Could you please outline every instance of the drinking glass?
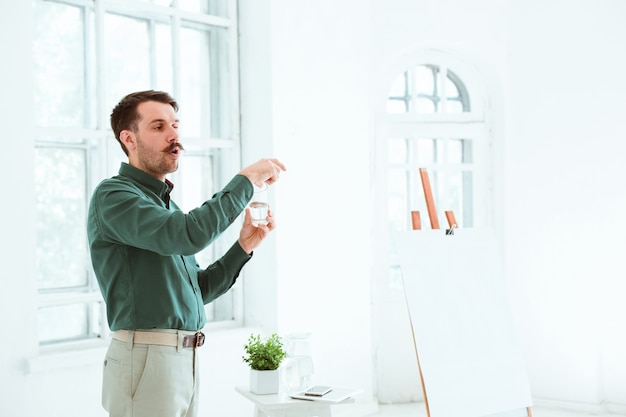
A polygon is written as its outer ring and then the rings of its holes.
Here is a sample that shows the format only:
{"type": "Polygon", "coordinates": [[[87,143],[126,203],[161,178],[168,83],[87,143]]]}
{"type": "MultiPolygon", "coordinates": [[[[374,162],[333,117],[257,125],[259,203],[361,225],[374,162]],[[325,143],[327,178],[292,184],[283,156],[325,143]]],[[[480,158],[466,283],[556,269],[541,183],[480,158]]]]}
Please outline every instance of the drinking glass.
{"type": "Polygon", "coordinates": [[[288,393],[294,393],[305,390],[310,387],[314,371],[310,348],[310,333],[296,333],[285,336],[285,346],[286,356],[281,367],[283,386],[288,393]]]}
{"type": "Polygon", "coordinates": [[[254,190],[253,198],[249,204],[250,211],[251,213],[252,223],[255,227],[261,224],[267,225],[268,208],[269,208],[267,192],[268,187],[266,183],[263,183],[261,187],[253,184],[254,190]]]}

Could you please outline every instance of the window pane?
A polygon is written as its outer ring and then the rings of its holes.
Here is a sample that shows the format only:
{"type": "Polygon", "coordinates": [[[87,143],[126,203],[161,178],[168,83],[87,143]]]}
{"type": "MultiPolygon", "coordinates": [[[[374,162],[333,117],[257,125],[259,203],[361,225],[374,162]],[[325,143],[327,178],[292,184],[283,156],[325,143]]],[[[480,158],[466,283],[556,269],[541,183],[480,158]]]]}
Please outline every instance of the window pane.
{"type": "Polygon", "coordinates": [[[98,320],[101,303],[77,303],[60,306],[48,307],[40,308],[38,312],[38,328],[40,344],[44,344],[53,342],[77,340],[97,336],[97,332],[93,331],[98,328],[98,320]]]}
{"type": "Polygon", "coordinates": [[[72,127],[82,127],[85,119],[85,44],[83,16],[81,8],[50,2],[39,2],[34,2],[34,33],[33,52],[35,69],[34,90],[35,111],[34,116],[35,125],[43,127],[55,126],[72,127]]]}
{"type": "Polygon", "coordinates": [[[156,64],[154,69],[156,74],[155,89],[173,94],[173,77],[172,40],[171,27],[168,25],[157,23],[155,26],[155,58],[156,64]]]}
{"type": "MultiPolygon", "coordinates": [[[[453,174],[449,175],[446,189],[439,190],[439,200],[442,203],[441,212],[452,210],[458,223],[461,222],[463,210],[462,203],[463,193],[462,174],[459,172],[453,174]]],[[[443,217],[446,227],[448,227],[448,223],[444,215],[443,217]]],[[[460,227],[462,225],[456,225],[460,227]]]]}
{"type": "Polygon", "coordinates": [[[472,141],[464,139],[451,139],[448,143],[448,163],[472,163],[472,141]]]}
{"type": "Polygon", "coordinates": [[[154,4],[159,6],[170,7],[172,2],[172,0],[137,0],[137,1],[154,4]]]}
{"type": "Polygon", "coordinates": [[[226,293],[216,299],[212,302],[205,306],[205,311],[208,321],[213,321],[234,320],[234,304],[235,299],[234,297],[233,288],[226,293]]]}
{"type": "Polygon", "coordinates": [[[446,78],[446,94],[448,98],[455,98],[460,96],[459,91],[456,85],[450,78],[446,78]]]}
{"type": "Polygon", "coordinates": [[[407,74],[406,72],[396,77],[397,78],[393,82],[389,91],[389,97],[405,97],[407,92],[406,89],[406,78],[407,74]]]}
{"type": "MultiPolygon", "coordinates": [[[[227,5],[226,0],[178,0],[178,7],[181,9],[186,11],[212,15],[216,16],[227,17],[227,5]]],[[[142,2],[149,3],[164,7],[172,7],[173,0],[136,0],[142,2]]]]}
{"type": "Polygon", "coordinates": [[[179,0],[179,7],[185,10],[204,13],[207,13],[208,9],[208,5],[209,1],[207,0],[179,0]]]}
{"type": "Polygon", "coordinates": [[[418,66],[415,71],[415,93],[420,94],[435,95],[435,79],[436,73],[431,66],[418,66]]]}
{"type": "Polygon", "coordinates": [[[439,145],[438,141],[431,139],[416,139],[415,142],[415,161],[420,165],[428,165],[437,162],[437,148],[439,145]]]}
{"type": "Polygon", "coordinates": [[[64,288],[84,286],[88,285],[87,248],[85,234],[86,210],[86,188],[85,151],[80,149],[54,148],[36,148],[36,155],[36,225],[37,241],[36,262],[38,285],[39,290],[45,289],[64,288]]]}
{"type": "Polygon", "coordinates": [[[108,84],[106,91],[106,109],[111,109],[128,93],[141,90],[151,89],[150,62],[149,54],[148,21],[111,14],[105,14],[105,30],[107,34],[105,38],[105,58],[104,63],[108,84]]]}
{"type": "Polygon", "coordinates": [[[461,81],[453,72],[448,70],[446,80],[441,80],[441,67],[433,65],[422,65],[410,70],[410,81],[407,92],[407,86],[404,82],[407,76],[408,71],[398,75],[394,80],[389,91],[387,109],[387,113],[398,113],[407,112],[406,108],[401,108],[398,104],[391,101],[410,96],[408,107],[412,113],[439,113],[444,112],[443,104],[444,100],[446,104],[445,112],[450,113],[469,112],[469,99],[465,87],[461,81]],[[442,82],[446,82],[446,97],[443,97],[442,82]]]}
{"type": "Polygon", "coordinates": [[[442,175],[440,171],[436,170],[432,170],[432,172],[429,172],[429,177],[432,189],[433,189],[433,196],[435,200],[436,206],[438,211],[442,209],[439,204],[440,198],[439,200],[439,195],[438,190],[442,190],[442,175]]]}
{"type": "Polygon", "coordinates": [[[208,31],[189,28],[181,28],[181,103],[185,103],[180,109],[181,119],[185,122],[180,126],[185,135],[199,137],[205,132],[211,132],[211,77],[212,77],[209,57],[210,49],[210,36],[208,31]]]}
{"type": "Polygon", "coordinates": [[[425,98],[421,97],[416,99],[414,103],[415,105],[415,112],[420,113],[435,113],[437,109],[436,110],[436,105],[434,101],[430,98],[425,98]]]}
{"type": "Polygon", "coordinates": [[[393,164],[402,164],[407,162],[407,144],[405,139],[401,138],[393,138],[388,140],[388,163],[393,164]]]}
{"type": "Polygon", "coordinates": [[[175,187],[179,192],[176,197],[178,203],[182,210],[186,212],[197,207],[204,201],[210,198],[217,191],[214,179],[215,166],[214,165],[214,159],[211,155],[207,155],[200,153],[189,153],[184,155],[179,172],[181,176],[176,180],[181,183],[175,187]]]}
{"type": "MultiPolygon", "coordinates": [[[[472,171],[458,171],[448,175],[446,183],[445,189],[437,189],[436,191],[442,206],[437,209],[442,213],[448,210],[453,211],[459,227],[472,227],[472,206],[473,202],[472,189],[472,171]]],[[[448,224],[444,216],[442,218],[447,228],[448,224]]]]}
{"type": "Polygon", "coordinates": [[[464,112],[463,105],[460,101],[454,100],[448,100],[446,104],[447,106],[447,113],[460,113],[464,112]]]}
{"type": "Polygon", "coordinates": [[[228,17],[227,15],[226,0],[179,0],[179,7],[184,10],[224,17],[228,17]]]}

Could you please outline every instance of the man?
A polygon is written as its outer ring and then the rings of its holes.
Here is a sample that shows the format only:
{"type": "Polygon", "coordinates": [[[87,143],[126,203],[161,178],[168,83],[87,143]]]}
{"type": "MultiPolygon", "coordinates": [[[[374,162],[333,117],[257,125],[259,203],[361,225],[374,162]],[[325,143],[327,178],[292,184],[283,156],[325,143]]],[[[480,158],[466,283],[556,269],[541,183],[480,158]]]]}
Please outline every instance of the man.
{"type": "Polygon", "coordinates": [[[189,417],[197,415],[198,394],[196,349],[204,343],[204,336],[200,331],[206,321],[204,306],[229,290],[254,250],[275,226],[272,212],[268,213],[267,224],[253,225],[246,205],[253,195],[253,184],[274,184],[286,167],[277,159],[264,159],[241,170],[222,190],[190,212],[184,214],[170,198],[173,185],[165,176],[177,170],[180,151],[184,149],[178,134],[177,103],[165,92],[143,91],[130,94],[121,100],[111,113],[111,125],[116,138],[128,157],[128,163],[122,163],[118,175],[102,181],[94,191],[88,213],[88,236],[93,267],[106,304],[108,321],[113,337],[104,361],[102,402],[111,417],[189,417]],[[194,255],[206,247],[234,222],[245,208],[245,216],[238,240],[220,259],[205,269],[199,268],[194,255]]]}

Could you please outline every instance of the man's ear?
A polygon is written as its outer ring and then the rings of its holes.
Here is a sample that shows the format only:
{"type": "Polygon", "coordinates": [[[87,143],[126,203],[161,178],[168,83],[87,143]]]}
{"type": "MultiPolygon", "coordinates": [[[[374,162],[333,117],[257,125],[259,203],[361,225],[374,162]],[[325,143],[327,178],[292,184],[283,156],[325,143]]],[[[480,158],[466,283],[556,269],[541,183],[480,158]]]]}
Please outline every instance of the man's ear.
{"type": "Polygon", "coordinates": [[[122,130],[120,133],[120,140],[125,146],[128,150],[135,150],[136,148],[136,137],[134,133],[130,130],[122,130]]]}

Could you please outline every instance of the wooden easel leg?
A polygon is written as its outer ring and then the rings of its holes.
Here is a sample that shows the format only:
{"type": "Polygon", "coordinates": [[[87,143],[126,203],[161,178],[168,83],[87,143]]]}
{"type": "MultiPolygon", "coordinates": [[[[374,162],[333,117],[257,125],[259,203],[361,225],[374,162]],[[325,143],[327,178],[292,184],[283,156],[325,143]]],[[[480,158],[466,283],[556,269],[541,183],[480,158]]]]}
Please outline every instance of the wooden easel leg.
{"type": "Polygon", "coordinates": [[[421,229],[421,225],[420,212],[418,211],[411,211],[412,229],[413,230],[419,230],[421,229]]]}
{"type": "Polygon", "coordinates": [[[453,211],[449,210],[444,212],[450,229],[452,229],[458,227],[453,211]]]}
{"type": "Polygon", "coordinates": [[[435,206],[433,194],[427,170],[424,168],[419,168],[419,173],[421,178],[422,184],[424,191],[428,214],[429,214],[431,226],[432,229],[439,229],[439,223],[437,214],[435,206]]]}
{"type": "Polygon", "coordinates": [[[414,330],[411,318],[409,318],[414,345],[419,373],[424,400],[426,411],[426,417],[430,417],[429,405],[428,402],[424,380],[419,359],[415,337],[414,330]]]}

